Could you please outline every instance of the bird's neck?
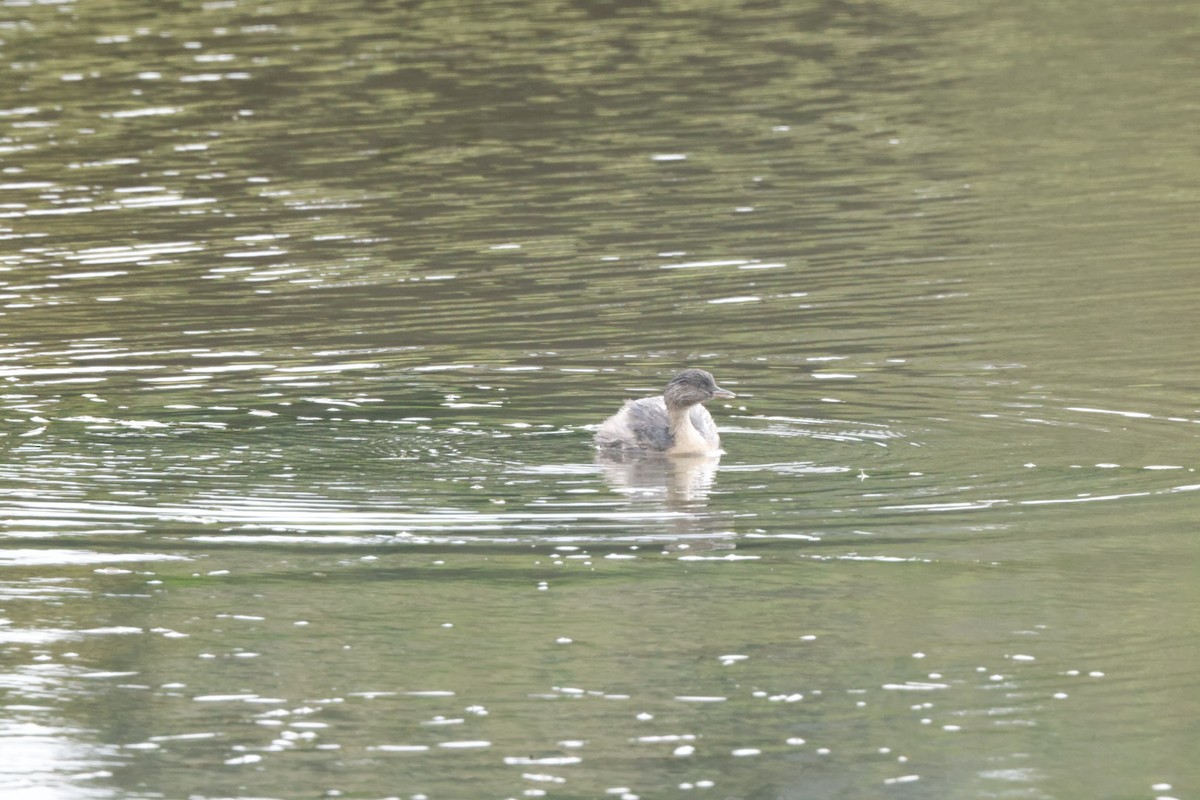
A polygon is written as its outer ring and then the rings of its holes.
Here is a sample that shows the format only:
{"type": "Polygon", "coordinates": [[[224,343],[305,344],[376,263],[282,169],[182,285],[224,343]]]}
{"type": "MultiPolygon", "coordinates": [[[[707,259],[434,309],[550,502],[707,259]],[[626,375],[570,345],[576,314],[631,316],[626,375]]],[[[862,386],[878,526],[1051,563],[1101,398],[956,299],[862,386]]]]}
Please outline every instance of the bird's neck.
{"type": "Polygon", "coordinates": [[[681,406],[667,405],[669,425],[673,442],[668,452],[679,453],[697,453],[706,452],[709,448],[707,443],[694,426],[691,420],[691,406],[681,406]]]}

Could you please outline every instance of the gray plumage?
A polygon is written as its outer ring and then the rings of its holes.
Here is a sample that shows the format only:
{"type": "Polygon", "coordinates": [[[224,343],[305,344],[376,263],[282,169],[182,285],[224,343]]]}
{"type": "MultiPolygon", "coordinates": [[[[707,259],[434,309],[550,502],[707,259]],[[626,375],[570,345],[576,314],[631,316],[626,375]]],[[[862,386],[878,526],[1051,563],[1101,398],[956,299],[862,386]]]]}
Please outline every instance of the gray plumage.
{"type": "Polygon", "coordinates": [[[694,454],[719,451],[720,439],[713,419],[702,403],[715,397],[732,398],[734,394],[717,386],[711,374],[700,369],[688,369],[673,378],[662,395],[626,402],[620,411],[603,422],[595,435],[595,443],[603,450],[619,449],[680,454],[694,454]]]}

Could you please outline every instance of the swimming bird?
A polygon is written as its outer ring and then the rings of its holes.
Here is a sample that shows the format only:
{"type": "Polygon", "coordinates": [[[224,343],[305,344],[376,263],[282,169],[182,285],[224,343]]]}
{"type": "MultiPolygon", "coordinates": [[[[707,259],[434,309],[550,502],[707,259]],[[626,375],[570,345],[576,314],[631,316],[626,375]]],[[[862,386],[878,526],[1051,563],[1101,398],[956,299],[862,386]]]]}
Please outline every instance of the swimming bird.
{"type": "Polygon", "coordinates": [[[718,387],[711,373],[700,369],[690,368],[679,373],[667,385],[662,395],[625,402],[623,408],[601,424],[594,437],[597,447],[604,451],[640,451],[665,453],[669,455],[694,455],[719,452],[720,440],[713,418],[702,403],[714,398],[728,399],[735,397],[734,393],[718,387]]]}

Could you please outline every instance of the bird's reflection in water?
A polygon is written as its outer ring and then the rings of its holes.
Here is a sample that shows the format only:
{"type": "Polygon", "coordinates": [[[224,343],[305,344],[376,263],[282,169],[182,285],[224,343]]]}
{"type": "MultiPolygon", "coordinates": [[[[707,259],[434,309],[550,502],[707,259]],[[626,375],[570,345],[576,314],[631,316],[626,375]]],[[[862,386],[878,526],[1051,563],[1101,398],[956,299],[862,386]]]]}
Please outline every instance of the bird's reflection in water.
{"type": "Polygon", "coordinates": [[[706,511],[720,461],[720,455],[683,457],[641,452],[635,453],[598,451],[596,459],[604,478],[613,490],[640,504],[652,504],[678,513],[669,523],[672,532],[683,540],[668,547],[672,550],[701,550],[732,547],[720,534],[728,531],[723,515],[715,516],[706,511]]]}

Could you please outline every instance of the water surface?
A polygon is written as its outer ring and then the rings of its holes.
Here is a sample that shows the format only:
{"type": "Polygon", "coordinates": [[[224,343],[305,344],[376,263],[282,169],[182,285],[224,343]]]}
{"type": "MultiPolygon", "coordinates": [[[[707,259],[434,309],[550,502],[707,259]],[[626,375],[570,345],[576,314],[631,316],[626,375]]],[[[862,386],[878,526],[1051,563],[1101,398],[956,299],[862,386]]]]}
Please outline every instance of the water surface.
{"type": "Polygon", "coordinates": [[[256,4],[230,1],[182,7],[8,2],[0,26],[8,83],[0,109],[0,448],[0,635],[5,696],[0,722],[0,785],[6,798],[304,797],[1183,798],[1196,796],[1196,460],[1195,170],[1192,48],[1200,23],[1191,5],[1043,4],[597,3],[256,4]],[[719,458],[609,463],[593,456],[590,430],[626,397],[655,394],[677,369],[708,367],[739,398],[711,404],[727,451],[719,458]]]}

